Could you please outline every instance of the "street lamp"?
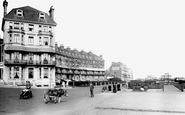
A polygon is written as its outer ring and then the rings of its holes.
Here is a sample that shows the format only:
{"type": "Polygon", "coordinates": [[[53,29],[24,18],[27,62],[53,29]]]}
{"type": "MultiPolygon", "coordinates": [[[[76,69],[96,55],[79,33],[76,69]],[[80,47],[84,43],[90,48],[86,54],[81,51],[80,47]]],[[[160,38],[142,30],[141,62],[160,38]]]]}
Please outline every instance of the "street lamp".
{"type": "Polygon", "coordinates": [[[75,86],[75,73],[72,78],[73,84],[73,89],[75,86]]]}

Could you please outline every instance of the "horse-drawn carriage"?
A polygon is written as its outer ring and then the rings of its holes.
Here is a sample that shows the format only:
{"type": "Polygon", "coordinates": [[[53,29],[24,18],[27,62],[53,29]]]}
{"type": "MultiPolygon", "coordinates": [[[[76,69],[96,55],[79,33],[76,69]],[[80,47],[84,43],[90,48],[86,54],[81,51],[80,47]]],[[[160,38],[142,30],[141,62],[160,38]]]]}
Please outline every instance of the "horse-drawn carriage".
{"type": "Polygon", "coordinates": [[[20,99],[28,99],[33,97],[32,92],[31,90],[27,89],[23,89],[21,95],[20,94],[20,99]]]}
{"type": "Polygon", "coordinates": [[[61,101],[62,96],[64,96],[68,97],[68,94],[67,89],[57,88],[53,88],[55,89],[49,89],[45,91],[44,92],[44,101],[47,105],[48,102],[54,103],[57,104],[55,103],[60,103],[61,101]]]}

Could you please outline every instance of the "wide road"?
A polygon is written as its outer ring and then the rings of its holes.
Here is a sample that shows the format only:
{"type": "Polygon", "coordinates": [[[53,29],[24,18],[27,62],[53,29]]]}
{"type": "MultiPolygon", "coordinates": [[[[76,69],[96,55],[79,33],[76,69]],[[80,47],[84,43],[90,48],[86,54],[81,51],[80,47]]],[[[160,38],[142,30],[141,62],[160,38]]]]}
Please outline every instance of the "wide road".
{"type": "MultiPolygon", "coordinates": [[[[33,93],[34,97],[30,99],[19,99],[19,97],[21,93],[24,88],[6,88],[0,87],[0,115],[4,115],[26,111],[36,109],[44,106],[48,106],[49,105],[44,103],[43,98],[43,93],[45,89],[31,89],[33,93]]],[[[69,96],[67,97],[62,97],[62,103],[59,104],[64,104],[79,98],[85,97],[89,97],[90,99],[90,94],[89,87],[77,87],[73,88],[69,88],[68,91],[69,96]]],[[[101,93],[102,86],[96,86],[94,92],[95,94],[100,93],[101,93]]],[[[48,104],[50,105],[52,104],[50,103],[48,104]]]]}

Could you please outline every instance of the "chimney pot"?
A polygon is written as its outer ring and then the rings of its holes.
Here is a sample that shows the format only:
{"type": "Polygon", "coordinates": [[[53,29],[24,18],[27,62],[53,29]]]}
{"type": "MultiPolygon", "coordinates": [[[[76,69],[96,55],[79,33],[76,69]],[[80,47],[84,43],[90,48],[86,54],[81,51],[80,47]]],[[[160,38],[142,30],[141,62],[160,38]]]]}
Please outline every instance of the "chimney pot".
{"type": "Polygon", "coordinates": [[[53,6],[51,6],[49,12],[50,17],[54,20],[54,10],[53,6]]]}
{"type": "Polygon", "coordinates": [[[7,13],[7,10],[8,2],[5,0],[3,1],[4,13],[4,17],[7,13]]]}

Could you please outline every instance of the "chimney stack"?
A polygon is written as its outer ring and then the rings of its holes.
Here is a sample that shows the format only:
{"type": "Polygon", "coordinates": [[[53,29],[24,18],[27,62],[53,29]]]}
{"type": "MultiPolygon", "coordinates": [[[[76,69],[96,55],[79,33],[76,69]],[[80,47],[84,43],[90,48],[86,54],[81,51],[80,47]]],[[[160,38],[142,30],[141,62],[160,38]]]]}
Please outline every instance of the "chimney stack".
{"type": "Polygon", "coordinates": [[[5,0],[3,1],[4,13],[4,17],[7,13],[7,10],[8,2],[5,0]]]}
{"type": "Polygon", "coordinates": [[[54,20],[54,10],[53,6],[51,6],[49,12],[50,17],[54,20]]]}

